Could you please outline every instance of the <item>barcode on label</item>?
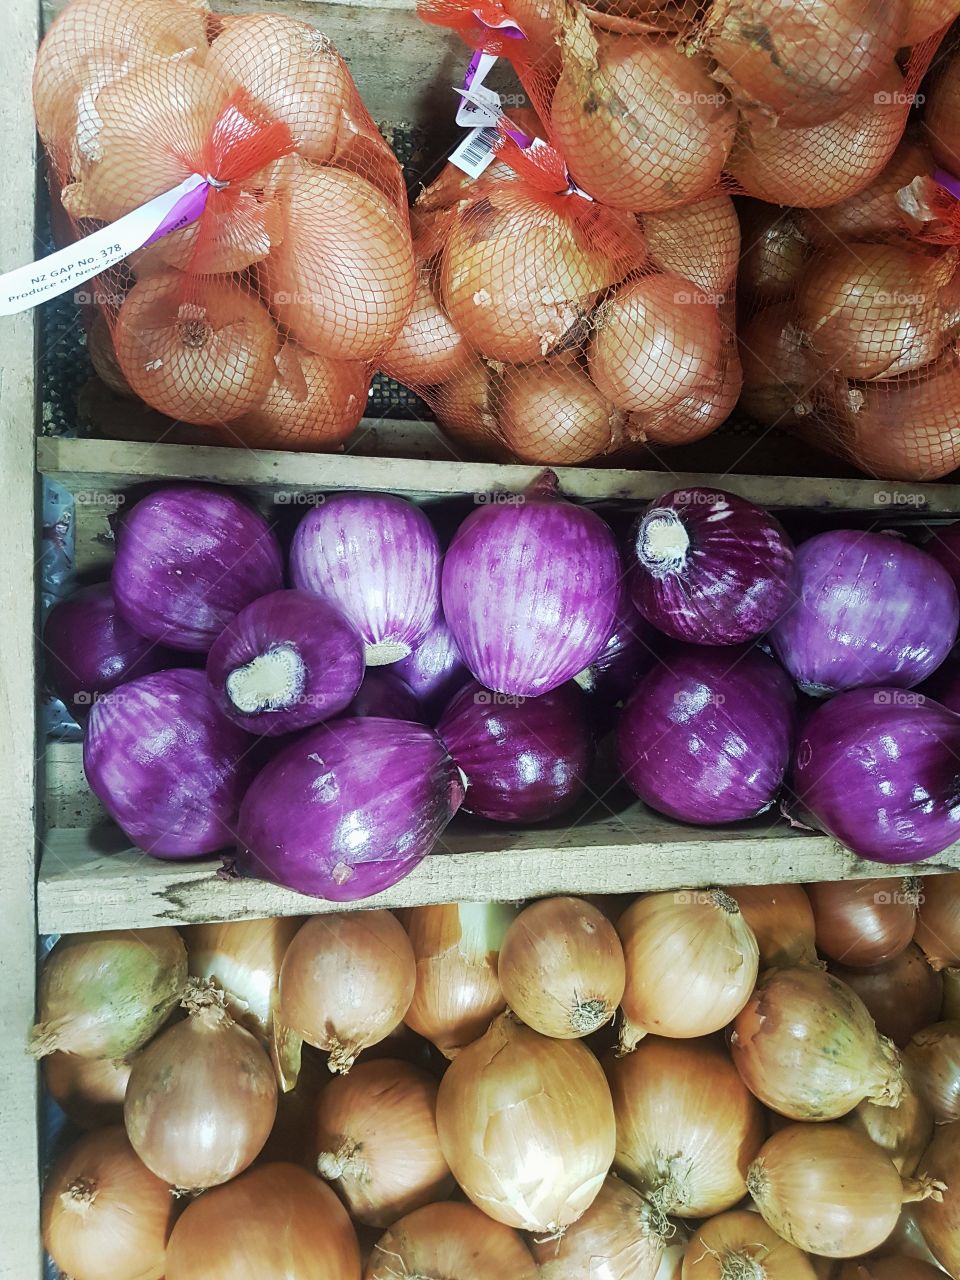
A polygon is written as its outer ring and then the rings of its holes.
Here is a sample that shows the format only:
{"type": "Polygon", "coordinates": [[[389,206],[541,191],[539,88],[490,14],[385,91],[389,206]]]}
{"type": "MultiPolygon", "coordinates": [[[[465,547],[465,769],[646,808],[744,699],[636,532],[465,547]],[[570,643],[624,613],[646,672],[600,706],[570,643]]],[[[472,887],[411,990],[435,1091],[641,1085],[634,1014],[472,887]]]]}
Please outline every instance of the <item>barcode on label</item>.
{"type": "Polygon", "coordinates": [[[488,127],[474,129],[464,139],[449,157],[450,162],[473,178],[479,177],[491,164],[495,155],[494,148],[499,135],[497,128],[488,127]]]}

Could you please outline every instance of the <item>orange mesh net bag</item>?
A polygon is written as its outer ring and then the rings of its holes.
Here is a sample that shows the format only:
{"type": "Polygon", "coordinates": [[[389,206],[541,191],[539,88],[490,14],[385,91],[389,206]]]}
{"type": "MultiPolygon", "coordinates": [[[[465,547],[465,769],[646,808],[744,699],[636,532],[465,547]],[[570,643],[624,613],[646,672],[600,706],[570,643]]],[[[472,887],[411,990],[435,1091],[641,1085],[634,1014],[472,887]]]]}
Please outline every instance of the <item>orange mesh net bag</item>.
{"type": "Polygon", "coordinates": [[[396,339],[413,301],[416,283],[404,185],[399,165],[365,110],[348,70],[327,37],[306,23],[275,14],[220,18],[198,0],[72,0],[47,34],[38,55],[33,84],[37,123],[64,206],[81,235],[111,223],[183,184],[187,189],[159,233],[96,281],[94,296],[106,319],[121,377],[148,405],[175,420],[215,428],[223,443],[269,448],[329,449],[340,445],[362,417],[375,360],[396,339]]]}

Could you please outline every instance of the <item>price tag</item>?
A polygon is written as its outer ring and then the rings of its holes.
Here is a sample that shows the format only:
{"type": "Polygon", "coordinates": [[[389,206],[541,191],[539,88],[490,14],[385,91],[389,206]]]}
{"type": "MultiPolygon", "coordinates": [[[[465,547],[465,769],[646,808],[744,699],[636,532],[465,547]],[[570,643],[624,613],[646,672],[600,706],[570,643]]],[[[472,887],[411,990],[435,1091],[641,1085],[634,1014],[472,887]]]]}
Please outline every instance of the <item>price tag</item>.
{"type": "Polygon", "coordinates": [[[449,157],[450,162],[473,178],[479,178],[492,162],[495,156],[495,144],[499,136],[497,127],[473,128],[449,157]]]}

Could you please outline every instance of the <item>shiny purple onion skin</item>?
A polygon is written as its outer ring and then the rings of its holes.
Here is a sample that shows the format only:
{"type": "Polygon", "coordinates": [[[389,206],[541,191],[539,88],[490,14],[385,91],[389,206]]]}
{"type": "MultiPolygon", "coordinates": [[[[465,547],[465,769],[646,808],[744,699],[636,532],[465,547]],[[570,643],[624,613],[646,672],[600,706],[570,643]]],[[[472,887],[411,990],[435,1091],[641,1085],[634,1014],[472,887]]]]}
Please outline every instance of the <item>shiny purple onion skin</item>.
{"type": "Polygon", "coordinates": [[[584,693],[571,681],[537,698],[526,699],[492,692],[473,680],[456,694],[438,723],[437,732],[468,782],[464,810],[483,818],[498,822],[537,823],[551,818],[570,808],[582,796],[595,751],[584,693]]]}
{"type": "Polygon", "coordinates": [[[357,492],[336,494],[308,512],[295,531],[290,557],[292,585],[330,600],[357,626],[368,648],[367,661],[372,665],[398,661],[425,638],[438,611],[441,555],[438,536],[424,513],[407,500],[389,495],[357,492]],[[392,657],[369,652],[379,646],[397,646],[403,651],[392,657]]]}
{"type": "Polygon", "coordinates": [[[395,664],[393,670],[402,677],[418,699],[428,723],[435,723],[453,696],[471,677],[464,663],[452,634],[440,611],[435,619],[428,633],[406,658],[395,664]]]}
{"type": "Polygon", "coordinates": [[[293,732],[337,715],[346,708],[361,686],[364,672],[363,642],[357,629],[334,605],[308,593],[290,589],[273,592],[254,601],[233,618],[212,646],[208,657],[207,674],[217,705],[226,716],[251,734],[273,736],[293,732]],[[294,651],[302,664],[302,683],[290,705],[246,713],[233,704],[226,689],[231,673],[278,647],[294,651]]]}
{"type": "Polygon", "coordinates": [[[800,734],[793,760],[792,786],[807,818],[862,858],[894,864],[918,861],[938,854],[960,838],[960,716],[917,692],[888,687],[858,689],[840,694],[820,706],[800,734]]]}
{"type": "Polygon", "coordinates": [[[51,688],[75,716],[87,716],[95,699],[121,684],[172,665],[174,661],[171,652],[139,634],[119,616],[109,583],[101,583],[81,589],[52,608],[45,624],[43,639],[46,675],[51,688]]]}
{"type": "Polygon", "coordinates": [[[652,503],[631,532],[628,556],[631,599],[638,612],[662,633],[688,643],[717,646],[742,644],[760,637],[777,621],[794,597],[794,548],[780,522],[756,505],[724,491],[694,487],[668,493],[652,503]],[[675,554],[656,553],[657,533],[679,541],[675,554]]]}
{"type": "Polygon", "coordinates": [[[498,693],[527,697],[540,696],[563,684],[592,663],[610,635],[620,594],[621,561],[612,531],[600,517],[557,496],[538,481],[523,495],[508,495],[512,501],[482,505],[465,520],[445,556],[442,580],[443,612],[466,665],[482,686],[498,693]]]}
{"type": "Polygon", "coordinates": [[[617,711],[632,693],[639,680],[657,662],[656,651],[658,633],[637,611],[630,600],[628,592],[624,591],[616,615],[613,627],[604,646],[591,665],[573,678],[587,696],[591,714],[600,726],[611,727],[617,711]]]}
{"type": "Polygon", "coordinates": [[[162,488],[140,500],[121,521],[111,582],[118,610],[128,624],[145,636],[176,649],[206,653],[229,621],[249,602],[283,586],[283,556],[276,536],[266,519],[228,491],[200,485],[178,485],[162,488]]]}
{"type": "Polygon", "coordinates": [[[221,714],[210,693],[205,672],[191,669],[174,669],[141,677],[105,694],[93,707],[85,730],[83,757],[86,779],[110,816],[137,846],[158,858],[181,859],[212,853],[233,843],[241,799],[255,768],[251,737],[221,714]]]}
{"type": "Polygon", "coordinates": [[[778,658],[803,691],[820,696],[860,687],[893,685],[908,688],[922,682],[945,660],[957,638],[960,605],[956,588],[946,570],[925,552],[890,534],[843,530],[819,534],[797,548],[797,600],[770,633],[769,640],[778,658]]]}
{"type": "Polygon", "coordinates": [[[795,692],[789,679],[776,662],[759,650],[686,646],[671,650],[666,661],[643,677],[623,710],[617,729],[617,757],[628,786],[652,809],[671,817],[699,825],[713,825],[752,818],[770,808],[779,792],[789,763],[795,728],[795,692]]]}
{"type": "Polygon", "coordinates": [[[358,692],[344,712],[344,718],[384,718],[405,721],[424,722],[424,717],[420,703],[409,686],[396,672],[397,664],[387,667],[374,667],[367,670],[358,692]]]}
{"type": "Polygon", "coordinates": [[[249,787],[240,810],[237,867],[240,873],[279,883],[304,894],[336,901],[355,901],[389,888],[408,875],[429,852],[463,801],[464,789],[458,772],[438,736],[424,725],[379,718],[343,719],[312,728],[281,749],[249,787]]]}

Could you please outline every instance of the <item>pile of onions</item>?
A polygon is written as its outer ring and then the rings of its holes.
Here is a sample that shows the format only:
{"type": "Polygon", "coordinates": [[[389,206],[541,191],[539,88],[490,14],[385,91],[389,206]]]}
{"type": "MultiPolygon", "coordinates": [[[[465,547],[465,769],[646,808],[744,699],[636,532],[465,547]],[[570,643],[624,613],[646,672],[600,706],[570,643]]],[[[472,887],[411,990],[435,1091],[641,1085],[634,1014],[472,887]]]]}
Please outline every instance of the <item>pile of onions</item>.
{"type": "Polygon", "coordinates": [[[423,1277],[441,1277],[446,1280],[538,1280],[540,1273],[521,1237],[509,1227],[493,1220],[470,1204],[440,1202],[423,1207],[395,1222],[375,1245],[364,1274],[364,1280],[419,1280],[423,1277]]]}
{"type": "Polygon", "coordinates": [[[446,382],[464,370],[470,359],[469,347],[436,300],[429,268],[421,267],[418,274],[417,288],[412,307],[400,332],[378,361],[380,369],[389,376],[408,386],[431,386],[446,382]]]}
{"type": "Polygon", "coordinates": [[[814,916],[806,891],[799,884],[739,886],[726,890],[736,901],[744,919],[756,938],[760,956],[760,968],[785,967],[817,961],[814,916]]]}
{"type": "Polygon", "coordinates": [[[44,962],[38,985],[38,1021],[31,1031],[29,1048],[36,1058],[59,1052],[90,1058],[123,1059],[138,1050],[155,1035],[179,1001],[187,981],[187,954],[180,936],[174,928],[162,927],[134,932],[108,931],[62,936],[44,962]]]}
{"type": "Polygon", "coordinates": [[[934,1115],[915,1084],[918,1075],[910,1070],[910,1062],[905,1062],[903,1096],[896,1107],[882,1106],[865,1099],[843,1120],[847,1126],[865,1135],[890,1157],[898,1172],[908,1177],[915,1173],[934,1132],[934,1115]]]}
{"type": "Polygon", "coordinates": [[[166,1280],[236,1280],[245,1273],[258,1276],[281,1275],[287,1280],[315,1280],[320,1259],[324,1280],[356,1280],[360,1275],[360,1253],[355,1233],[346,1212],[332,1191],[312,1175],[292,1164],[265,1164],[191,1202],[178,1221],[170,1239],[166,1260],[166,1280]]]}
{"type": "Polygon", "coordinates": [[[918,1091],[932,1111],[936,1124],[950,1123],[960,1119],[960,1021],[946,1021],[933,1024],[916,1033],[904,1051],[905,1063],[911,1071],[918,1091]]]}
{"type": "Polygon", "coordinates": [[[683,1043],[651,1036],[631,1054],[608,1061],[607,1072],[617,1126],[617,1148],[614,1166],[618,1173],[640,1190],[661,1215],[700,1218],[719,1213],[734,1206],[745,1195],[747,1167],[759,1150],[766,1133],[763,1109],[740,1079],[721,1044],[706,1039],[683,1043]]]}
{"type": "Polygon", "coordinates": [[[689,1241],[682,1280],[815,1280],[816,1273],[807,1255],[785,1241],[753,1212],[737,1210],[715,1216],[702,1225],[689,1241]]]}
{"type": "Polygon", "coordinates": [[[497,396],[497,421],[504,443],[519,461],[552,465],[576,465],[614,450],[622,442],[624,414],[606,400],[588,376],[575,365],[531,365],[509,371],[497,396]]]}
{"type": "Polygon", "coordinates": [[[613,1106],[601,1067],[589,1050],[575,1041],[548,1039],[503,1013],[482,1037],[460,1052],[441,1080],[437,1108],[438,1131],[443,1155],[464,1193],[493,1220],[538,1234],[557,1234],[578,1219],[596,1198],[613,1161],[616,1139],[613,1106]]]}
{"type": "Polygon", "coordinates": [[[958,1127],[954,1124],[939,1127],[922,1161],[921,1172],[933,1179],[941,1180],[940,1185],[947,1184],[941,1198],[933,1195],[917,1206],[914,1212],[924,1239],[937,1261],[953,1275],[960,1271],[960,1145],[958,1127]]]}
{"type": "Polygon", "coordinates": [[[890,880],[874,879],[809,884],[807,892],[816,923],[816,947],[825,958],[852,968],[870,968],[894,959],[910,945],[914,932],[921,885],[917,879],[890,880]]]}
{"type": "Polygon", "coordinates": [[[743,372],[743,385],[739,404],[744,412],[761,424],[786,427],[803,425],[824,397],[828,398],[839,381],[835,375],[825,375],[807,344],[792,303],[782,303],[760,310],[740,331],[740,356],[743,372]]]}
{"type": "Polygon", "coordinates": [[[394,670],[407,684],[422,707],[430,723],[434,723],[460,687],[468,681],[469,675],[449,628],[439,609],[430,630],[407,657],[394,665],[394,670]]]}
{"type": "Polygon", "coordinates": [[[733,899],[720,890],[700,891],[653,893],[638,898],[624,913],[617,924],[626,962],[626,983],[623,999],[624,1023],[621,1028],[621,1047],[630,1050],[642,1034],[651,1033],[680,1038],[705,1036],[723,1028],[743,1009],[756,983],[759,965],[758,943],[733,899]],[[683,973],[684,999],[677,999],[677,974],[683,973]]]}
{"type": "Polygon", "coordinates": [[[43,1077],[47,1090],[71,1121],[79,1128],[89,1130],[122,1123],[124,1099],[131,1069],[129,1061],[106,1058],[85,1058],[72,1053],[56,1052],[44,1058],[43,1077]]]}
{"type": "Polygon", "coordinates": [[[524,1023],[544,1035],[562,1039],[579,1038],[593,1033],[612,1019],[623,995],[625,982],[624,952],[613,924],[595,907],[579,898],[557,897],[536,902],[522,911],[507,931],[500,952],[498,975],[507,1004],[524,1023]]]}
{"type": "Polygon", "coordinates": [[[261,1151],[271,1131],[277,1112],[277,1081],[268,1056],[252,1034],[234,1022],[225,1009],[223,995],[211,986],[194,980],[183,1002],[189,1016],[160,1035],[134,1059],[124,1103],[124,1123],[132,1145],[148,1168],[176,1188],[194,1192],[225,1183],[249,1166],[261,1151]]]}
{"type": "Polygon", "coordinates": [[[887,1239],[897,1222],[903,1204],[941,1195],[943,1184],[926,1177],[919,1180],[902,1179],[890,1159],[866,1137],[840,1124],[792,1124],[772,1135],[748,1170],[747,1185],[765,1221],[778,1235],[800,1249],[826,1257],[854,1257],[877,1248],[887,1239]]]}
{"type": "Polygon", "coordinates": [[[928,877],[924,883],[924,893],[919,905],[915,940],[935,970],[940,971],[946,968],[960,967],[960,873],[928,877]]]}
{"type": "Polygon", "coordinates": [[[777,208],[758,201],[744,199],[738,204],[743,246],[737,277],[738,292],[754,306],[766,306],[792,298],[802,278],[809,247],[808,237],[798,224],[797,211],[777,208]]]}
{"type": "Polygon", "coordinates": [[[403,914],[403,923],[411,942],[416,964],[416,986],[403,1021],[415,1032],[431,1041],[449,1060],[483,1034],[494,1017],[507,1007],[498,976],[498,958],[505,934],[516,915],[516,908],[508,904],[464,902],[412,908],[403,914]]]}
{"type": "Polygon", "coordinates": [[[689,281],[699,289],[709,293],[722,294],[731,284],[737,271],[741,239],[737,210],[729,196],[721,195],[698,201],[691,205],[643,216],[642,223],[651,262],[662,271],[674,273],[689,281]]]}
{"type": "Polygon", "coordinates": [[[768,971],[763,975],[738,1017],[730,1041],[733,1062],[751,1091],[769,1108],[794,1120],[831,1120],[845,1115],[866,1098],[886,1106],[897,1106],[903,1094],[902,1068],[896,1048],[877,1034],[873,1021],[859,997],[836,978],[811,964],[768,971]]]}
{"type": "Polygon", "coordinates": [[[533,1241],[533,1255],[539,1264],[541,1280],[580,1280],[595,1276],[600,1280],[657,1280],[664,1252],[665,1240],[663,1218],[649,1201],[630,1184],[610,1174],[590,1207],[558,1240],[533,1241]]]}
{"type": "Polygon", "coordinates": [[[330,1071],[346,1073],[361,1050],[382,1040],[401,1023],[412,1001],[416,983],[415,957],[408,936],[395,917],[385,910],[314,916],[303,925],[286,950],[280,976],[280,1019],[285,1026],[315,1047],[328,1052],[330,1071]]]}
{"type": "Polygon", "coordinates": [[[850,390],[848,399],[846,447],[855,463],[873,474],[884,478],[929,481],[938,479],[956,469],[960,462],[960,364],[952,346],[943,357],[929,368],[891,380],[867,384],[850,390]]]}
{"type": "Polygon", "coordinates": [[[159,1280],[174,1273],[164,1270],[166,1245],[176,1211],[170,1187],[148,1169],[135,1154],[122,1127],[112,1127],[85,1136],[63,1155],[47,1179],[41,1207],[43,1243],[58,1267],[76,1280],[159,1280]]]}
{"type": "Polygon", "coordinates": [[[318,1098],[315,1135],[318,1173],[332,1183],[354,1219],[366,1225],[385,1228],[405,1214],[435,1200],[446,1198],[453,1190],[453,1181],[439,1146],[436,1122],[437,1082],[423,1070],[400,1060],[382,1059],[357,1064],[348,1076],[331,1081],[318,1098]]]}
{"type": "MultiPolygon", "coordinates": [[[[854,990],[866,1006],[880,1034],[889,1038],[900,1048],[904,1047],[917,1032],[939,1019],[944,1001],[944,976],[929,965],[918,947],[912,944],[890,961],[869,969],[848,969],[841,966],[830,966],[835,975],[854,990]]],[[[944,1010],[944,1017],[954,1016],[944,1010]]]]}

